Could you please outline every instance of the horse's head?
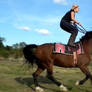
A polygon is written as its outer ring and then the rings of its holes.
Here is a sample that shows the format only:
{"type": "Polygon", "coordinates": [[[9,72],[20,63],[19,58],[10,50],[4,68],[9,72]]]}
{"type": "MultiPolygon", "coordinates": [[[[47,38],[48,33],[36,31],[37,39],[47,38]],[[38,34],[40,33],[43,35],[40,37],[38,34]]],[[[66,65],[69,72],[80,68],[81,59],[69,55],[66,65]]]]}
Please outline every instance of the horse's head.
{"type": "Polygon", "coordinates": [[[85,44],[87,50],[91,53],[92,53],[92,31],[90,31],[86,33],[81,39],[82,44],[85,44]]]}

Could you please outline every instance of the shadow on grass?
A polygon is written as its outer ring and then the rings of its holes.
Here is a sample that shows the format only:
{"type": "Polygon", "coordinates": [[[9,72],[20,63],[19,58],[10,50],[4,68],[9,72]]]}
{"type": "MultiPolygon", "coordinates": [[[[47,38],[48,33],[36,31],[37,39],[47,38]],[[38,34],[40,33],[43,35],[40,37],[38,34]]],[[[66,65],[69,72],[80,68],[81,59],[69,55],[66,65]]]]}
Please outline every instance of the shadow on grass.
{"type": "Polygon", "coordinates": [[[36,90],[32,87],[30,86],[34,83],[32,78],[26,78],[18,77],[14,79],[19,83],[23,85],[24,84],[31,88],[33,89],[31,90],[36,90]]]}
{"type": "MultiPolygon", "coordinates": [[[[21,77],[18,77],[14,79],[19,83],[23,85],[27,85],[29,87],[34,91],[36,89],[31,85],[34,85],[33,77],[29,77],[25,78],[21,77]]],[[[38,78],[38,82],[40,83],[47,84],[54,84],[52,82],[45,77],[41,76],[38,78]]],[[[49,88],[48,89],[45,85],[45,87],[41,85],[38,85],[41,87],[45,89],[46,89],[53,90],[49,88]]]]}
{"type": "MultiPolygon", "coordinates": [[[[34,86],[31,86],[35,84],[34,83],[33,77],[29,77],[25,78],[21,77],[17,77],[17,78],[14,79],[19,83],[23,85],[28,85],[26,86],[30,87],[34,92],[35,90],[34,86]]],[[[54,84],[54,83],[45,77],[44,76],[40,76],[39,78],[38,76],[38,82],[44,84],[48,84],[46,85],[50,84],[54,84]]],[[[40,85],[39,86],[47,90],[51,90],[55,92],[60,92],[52,88],[48,88],[48,86],[44,86],[40,85]]],[[[72,87],[68,85],[64,85],[69,89],[67,90],[71,91],[73,87],[72,87]]]]}

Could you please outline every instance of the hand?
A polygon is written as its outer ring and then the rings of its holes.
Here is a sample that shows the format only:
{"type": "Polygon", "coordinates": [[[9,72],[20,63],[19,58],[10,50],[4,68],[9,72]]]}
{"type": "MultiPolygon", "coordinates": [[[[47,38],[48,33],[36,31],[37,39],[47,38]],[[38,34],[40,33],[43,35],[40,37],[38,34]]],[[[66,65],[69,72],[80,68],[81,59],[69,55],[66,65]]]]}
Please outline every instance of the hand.
{"type": "Polygon", "coordinates": [[[81,26],[83,26],[78,22],[77,24],[81,26]]]}

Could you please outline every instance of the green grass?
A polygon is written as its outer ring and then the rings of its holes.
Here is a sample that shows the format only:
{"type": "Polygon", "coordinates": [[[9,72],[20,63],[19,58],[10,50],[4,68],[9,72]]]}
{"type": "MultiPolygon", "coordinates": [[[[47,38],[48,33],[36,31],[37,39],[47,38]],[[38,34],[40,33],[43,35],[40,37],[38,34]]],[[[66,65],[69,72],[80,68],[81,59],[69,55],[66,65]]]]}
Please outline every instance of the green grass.
{"type": "MultiPolygon", "coordinates": [[[[0,92],[35,92],[34,89],[35,88],[34,85],[33,81],[32,74],[35,70],[35,68],[31,68],[28,70],[26,65],[24,66],[23,66],[21,61],[17,62],[5,60],[6,61],[0,61],[0,92]]],[[[80,80],[84,78],[85,77],[83,73],[78,69],[73,69],[75,68],[69,69],[68,67],[68,69],[56,67],[54,67],[54,76],[57,80],[61,82],[68,87],[69,91],[67,92],[92,92],[92,86],[89,79],[84,85],[80,86],[75,86],[75,82],[78,80],[80,80]]],[[[39,84],[44,88],[45,92],[60,92],[60,91],[59,87],[58,87],[45,77],[46,75],[46,71],[44,71],[39,78],[39,84]]],[[[92,74],[92,66],[89,67],[91,72],[92,74]]]]}

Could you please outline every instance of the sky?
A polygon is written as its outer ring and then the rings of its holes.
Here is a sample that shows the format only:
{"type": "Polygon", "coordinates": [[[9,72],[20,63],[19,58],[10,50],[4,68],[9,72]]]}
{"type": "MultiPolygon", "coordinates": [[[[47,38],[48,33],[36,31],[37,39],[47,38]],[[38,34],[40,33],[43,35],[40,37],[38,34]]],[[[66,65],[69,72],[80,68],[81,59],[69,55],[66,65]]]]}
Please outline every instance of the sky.
{"type": "MultiPolygon", "coordinates": [[[[80,9],[79,13],[77,14],[76,15],[75,19],[79,21],[86,30],[88,31],[92,30],[92,0],[0,0],[0,37],[3,37],[7,40],[3,43],[6,45],[10,45],[10,46],[17,43],[24,42],[28,44],[36,44],[53,43],[55,42],[60,43],[67,44],[68,40],[70,36],[71,35],[60,28],[60,22],[61,18],[65,15],[66,12],[70,10],[73,4],[75,4],[79,5],[80,9]]],[[[77,41],[81,40],[79,39],[85,34],[83,34],[79,32],[77,37],[76,40],[77,41]]]]}

